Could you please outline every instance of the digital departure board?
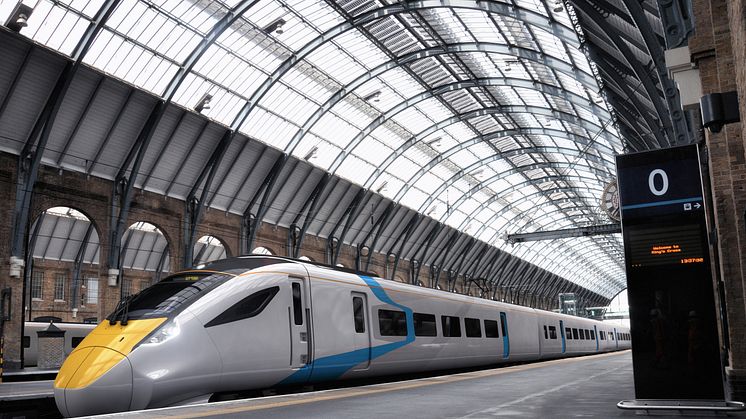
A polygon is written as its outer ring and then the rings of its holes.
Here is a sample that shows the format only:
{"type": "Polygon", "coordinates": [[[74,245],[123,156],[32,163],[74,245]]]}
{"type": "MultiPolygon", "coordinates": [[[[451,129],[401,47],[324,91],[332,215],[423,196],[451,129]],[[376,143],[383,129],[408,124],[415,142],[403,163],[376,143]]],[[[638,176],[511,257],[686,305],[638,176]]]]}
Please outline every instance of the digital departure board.
{"type": "Polygon", "coordinates": [[[627,226],[627,237],[629,241],[629,263],[631,268],[636,268],[659,265],[671,265],[695,263],[703,263],[706,249],[702,242],[700,226],[696,224],[680,225],[663,227],[637,226],[627,226]]]}

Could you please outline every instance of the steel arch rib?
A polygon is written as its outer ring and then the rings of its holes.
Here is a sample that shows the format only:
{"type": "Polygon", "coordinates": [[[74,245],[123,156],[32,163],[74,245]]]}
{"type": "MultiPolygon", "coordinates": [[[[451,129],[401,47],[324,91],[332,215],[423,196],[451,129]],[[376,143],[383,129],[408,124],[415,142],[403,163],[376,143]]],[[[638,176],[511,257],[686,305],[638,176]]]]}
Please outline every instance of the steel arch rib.
{"type": "MultiPolygon", "coordinates": [[[[521,135],[542,135],[563,138],[573,141],[582,140],[588,140],[587,138],[575,135],[566,131],[542,128],[524,128],[522,129],[497,131],[488,134],[476,136],[460,143],[441,153],[421,168],[405,182],[405,187],[397,193],[394,199],[398,201],[422,176],[440,163],[445,159],[455,154],[476,144],[478,144],[498,138],[521,135]]],[[[609,151],[614,151],[605,147],[601,147],[609,151]]],[[[373,184],[376,182],[377,178],[370,183],[373,184]]],[[[575,152],[582,154],[579,150],[575,150],[575,152]]],[[[493,180],[496,178],[492,177],[488,180],[493,180]]],[[[587,145],[588,143],[582,144],[580,145],[587,145]]]]}
{"type": "MultiPolygon", "coordinates": [[[[652,102],[658,115],[658,119],[662,121],[667,134],[666,137],[669,147],[673,142],[673,125],[669,114],[669,110],[662,102],[655,84],[649,75],[641,65],[634,57],[628,46],[619,36],[612,27],[611,31],[603,27],[605,20],[601,14],[584,1],[579,1],[574,3],[576,7],[591,18],[597,25],[601,31],[626,60],[630,67],[642,84],[649,98],[652,102]]],[[[602,49],[602,47],[590,42],[597,48],[602,49]]]]}
{"type": "MultiPolygon", "coordinates": [[[[495,2],[478,2],[459,0],[425,0],[394,4],[369,11],[337,25],[329,29],[312,40],[278,66],[275,70],[256,90],[235,117],[236,125],[240,126],[274,84],[278,82],[288,71],[325,43],[350,30],[385,17],[416,11],[439,8],[480,10],[489,13],[514,18],[543,30],[547,24],[551,27],[554,35],[571,45],[579,47],[580,43],[574,29],[559,24],[538,13],[514,5],[495,2]]],[[[562,61],[554,58],[553,66],[570,65],[562,61]]],[[[590,74],[586,82],[594,86],[597,80],[590,74]]]]}
{"type": "MultiPolygon", "coordinates": [[[[424,138],[451,125],[470,119],[495,114],[499,114],[507,112],[505,108],[483,108],[453,116],[436,123],[414,135],[404,142],[395,152],[390,154],[375,170],[369,177],[363,186],[369,188],[388,167],[397,158],[406,150],[424,138]]],[[[565,114],[558,114],[553,116],[563,120],[565,114]]],[[[606,133],[605,128],[601,127],[599,132],[606,133]]],[[[574,123],[572,120],[566,122],[574,123]]],[[[513,130],[509,130],[508,132],[513,132],[513,130]]]]}
{"type": "MultiPolygon", "coordinates": [[[[495,195],[499,195],[512,192],[527,186],[538,183],[554,181],[561,181],[570,179],[584,181],[598,181],[597,178],[573,175],[555,175],[534,179],[529,179],[517,184],[512,185],[506,188],[495,191],[495,195]]],[[[466,193],[460,196],[457,201],[455,201],[452,207],[457,207],[461,202],[474,194],[481,189],[491,186],[485,181],[471,189],[466,193]]],[[[477,214],[486,209],[488,205],[494,201],[482,203],[467,215],[467,219],[459,225],[459,229],[463,228],[466,220],[473,219],[477,214]]],[[[499,175],[489,178],[494,180],[501,179],[499,175]]]]}
{"type": "MultiPolygon", "coordinates": [[[[286,148],[287,153],[291,153],[305,135],[327,111],[331,109],[345,97],[370,80],[381,75],[390,70],[406,64],[411,64],[418,60],[446,54],[478,52],[511,55],[518,53],[519,57],[554,69],[574,78],[583,80],[590,76],[569,65],[557,65],[556,61],[550,57],[530,49],[502,44],[486,42],[478,42],[476,43],[458,43],[428,48],[410,52],[380,65],[363,73],[354,80],[341,88],[311,115],[293,137],[286,148]]],[[[501,78],[512,82],[517,87],[524,87],[547,92],[555,91],[559,97],[564,92],[566,99],[580,105],[584,99],[586,108],[588,100],[563,88],[529,80],[510,78],[501,78]]],[[[609,117],[609,113],[598,105],[592,102],[591,109],[600,108],[602,112],[600,118],[605,119],[609,117]]],[[[435,91],[443,87],[439,86],[431,89],[435,91]]]]}
{"type": "MultiPolygon", "coordinates": [[[[479,161],[463,169],[455,174],[445,182],[438,187],[419,208],[417,212],[422,212],[439,196],[456,181],[461,178],[465,174],[474,171],[475,169],[488,163],[502,159],[502,157],[493,155],[479,161]]],[[[556,162],[542,162],[516,167],[502,172],[495,176],[506,176],[530,170],[541,169],[559,169],[576,167],[574,163],[556,162]]],[[[601,170],[587,165],[588,171],[600,177],[601,180],[611,178],[613,174],[601,170]]]]}
{"type": "MultiPolygon", "coordinates": [[[[494,78],[496,79],[476,79],[464,82],[456,82],[423,92],[396,105],[372,121],[354,137],[337,157],[330,167],[329,172],[334,173],[348,155],[370,134],[396,115],[424,100],[446,93],[470,88],[500,85],[494,82],[506,79],[494,78]]],[[[503,106],[499,108],[505,113],[530,113],[538,115],[555,117],[563,121],[577,125],[589,131],[603,128],[602,126],[572,114],[551,108],[536,106],[503,106]]],[[[543,93],[553,96],[563,98],[567,97],[550,92],[543,91],[543,93]]],[[[602,120],[601,115],[593,113],[602,120]]]]}
{"type": "MultiPolygon", "coordinates": [[[[603,188],[567,186],[568,187],[561,187],[544,190],[540,190],[531,194],[525,195],[513,201],[508,205],[495,212],[487,222],[486,221],[474,235],[478,237],[491,223],[499,218],[504,214],[514,208],[518,205],[533,198],[544,197],[547,199],[547,203],[542,203],[541,206],[551,204],[565,200],[564,198],[560,200],[554,200],[548,197],[549,194],[560,192],[569,192],[581,190],[585,191],[596,192],[603,191],[603,188]]],[[[503,198],[496,194],[484,203],[488,205],[497,200],[503,198]]],[[[446,222],[443,218],[440,222],[446,222]]]]}

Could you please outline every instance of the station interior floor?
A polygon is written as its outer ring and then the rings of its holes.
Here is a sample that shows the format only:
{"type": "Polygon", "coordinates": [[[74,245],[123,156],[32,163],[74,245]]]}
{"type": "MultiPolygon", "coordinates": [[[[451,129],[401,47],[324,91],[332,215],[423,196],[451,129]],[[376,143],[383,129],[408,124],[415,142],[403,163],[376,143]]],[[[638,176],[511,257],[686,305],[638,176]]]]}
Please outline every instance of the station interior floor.
{"type": "Polygon", "coordinates": [[[746,411],[732,414],[704,412],[689,413],[673,411],[653,412],[622,410],[616,406],[619,401],[634,399],[631,351],[622,352],[533,363],[397,382],[249,399],[126,413],[108,416],[121,418],[146,416],[152,418],[192,418],[196,417],[223,418],[373,418],[377,419],[392,418],[597,418],[646,416],[661,417],[746,417],[746,411]]]}
{"type": "MultiPolygon", "coordinates": [[[[621,352],[515,365],[460,373],[376,384],[204,404],[174,407],[101,416],[113,418],[268,418],[376,418],[589,418],[630,417],[731,417],[746,418],[746,412],[730,413],[667,411],[641,411],[621,410],[616,406],[619,401],[634,399],[631,351],[621,352]]],[[[0,399],[34,398],[52,405],[52,381],[0,384],[0,399]]]]}

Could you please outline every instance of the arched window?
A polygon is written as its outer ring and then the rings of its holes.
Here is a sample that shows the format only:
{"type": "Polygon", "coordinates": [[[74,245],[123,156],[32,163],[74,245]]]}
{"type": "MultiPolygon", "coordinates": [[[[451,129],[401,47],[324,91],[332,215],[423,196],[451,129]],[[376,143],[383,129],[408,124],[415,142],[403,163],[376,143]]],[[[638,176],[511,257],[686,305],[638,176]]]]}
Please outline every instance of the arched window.
{"type": "Polygon", "coordinates": [[[260,246],[260,247],[255,248],[252,252],[253,254],[272,255],[274,254],[271,250],[265,247],[260,246]]]}
{"type": "Polygon", "coordinates": [[[139,221],[132,224],[123,235],[122,239],[121,252],[122,268],[136,270],[156,272],[170,272],[169,249],[168,240],[158,227],[148,222],[139,221]]]}
{"type": "Polygon", "coordinates": [[[193,265],[195,266],[217,260],[223,259],[227,257],[227,253],[226,248],[222,241],[216,237],[211,235],[207,235],[200,237],[194,245],[193,250],[193,265]]]}

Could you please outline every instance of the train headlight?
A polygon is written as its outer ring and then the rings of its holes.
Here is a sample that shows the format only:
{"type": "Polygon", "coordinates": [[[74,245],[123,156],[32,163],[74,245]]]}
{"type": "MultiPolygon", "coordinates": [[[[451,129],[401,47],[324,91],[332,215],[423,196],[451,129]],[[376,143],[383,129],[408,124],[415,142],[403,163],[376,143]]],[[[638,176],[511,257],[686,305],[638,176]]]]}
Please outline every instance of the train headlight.
{"type": "Polygon", "coordinates": [[[178,322],[175,320],[167,323],[163,326],[155,333],[143,342],[144,345],[157,345],[171,339],[176,336],[180,335],[180,328],[178,322]]]}

